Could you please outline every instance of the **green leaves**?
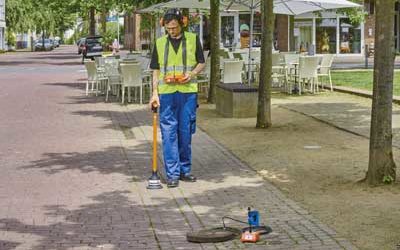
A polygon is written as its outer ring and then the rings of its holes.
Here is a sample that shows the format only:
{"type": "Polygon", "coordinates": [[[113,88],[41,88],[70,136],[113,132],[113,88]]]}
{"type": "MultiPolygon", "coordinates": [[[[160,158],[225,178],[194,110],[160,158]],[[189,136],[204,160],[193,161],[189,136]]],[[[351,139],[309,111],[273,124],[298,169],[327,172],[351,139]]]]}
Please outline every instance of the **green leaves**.
{"type": "MultiPolygon", "coordinates": [[[[349,19],[351,24],[356,27],[363,23],[367,14],[363,9],[364,8],[341,8],[343,9],[338,9],[337,12],[346,15],[349,19]]],[[[353,2],[363,5],[363,1],[361,0],[350,0],[353,2]]]]}
{"type": "Polygon", "coordinates": [[[39,31],[45,30],[49,33],[61,33],[73,26],[76,19],[74,4],[74,1],[50,0],[43,0],[39,1],[31,0],[6,0],[6,15],[7,29],[14,32],[28,32],[29,29],[39,31]]]}
{"type": "Polygon", "coordinates": [[[116,10],[120,12],[126,11],[130,11],[136,8],[140,8],[161,2],[166,2],[166,0],[6,0],[6,17],[7,29],[11,32],[15,32],[19,33],[28,32],[29,29],[34,30],[37,32],[44,31],[48,34],[61,34],[68,29],[73,27],[76,22],[78,17],[82,17],[83,20],[87,20],[89,9],[94,6],[98,15],[100,12],[107,13],[111,10],[116,10]]]}
{"type": "Polygon", "coordinates": [[[32,3],[21,0],[7,0],[6,3],[6,19],[7,29],[10,31],[18,32],[22,32],[26,31],[30,28],[32,27],[32,19],[30,13],[32,12],[33,8],[32,3]]]}

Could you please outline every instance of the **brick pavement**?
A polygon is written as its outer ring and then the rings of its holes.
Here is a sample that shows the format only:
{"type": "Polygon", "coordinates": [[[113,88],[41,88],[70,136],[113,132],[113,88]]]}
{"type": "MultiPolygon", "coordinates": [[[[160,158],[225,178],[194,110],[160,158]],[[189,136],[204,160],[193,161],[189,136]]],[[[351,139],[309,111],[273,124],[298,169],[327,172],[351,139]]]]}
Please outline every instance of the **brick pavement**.
{"type": "Polygon", "coordinates": [[[0,180],[0,249],[215,249],[356,249],[348,241],[320,222],[295,202],[285,197],[282,193],[199,129],[194,138],[193,171],[199,178],[198,183],[181,183],[180,188],[149,191],[146,187],[151,165],[151,115],[144,106],[134,105],[122,106],[116,103],[103,103],[103,97],[85,97],[79,58],[68,57],[72,49],[62,49],[56,54],[68,64],[52,64],[58,60],[50,55],[49,64],[38,66],[36,61],[44,58],[37,53],[29,65],[33,70],[31,75],[15,74],[22,65],[15,65],[9,68],[11,73],[0,75],[0,82],[14,82],[3,86],[1,94],[0,105],[6,108],[0,114],[0,138],[7,138],[0,142],[0,162],[2,169],[0,180]],[[262,221],[272,227],[273,232],[256,245],[243,245],[238,240],[215,244],[195,244],[186,242],[185,235],[188,231],[221,225],[221,217],[227,214],[244,220],[248,205],[260,211],[262,221]]]}

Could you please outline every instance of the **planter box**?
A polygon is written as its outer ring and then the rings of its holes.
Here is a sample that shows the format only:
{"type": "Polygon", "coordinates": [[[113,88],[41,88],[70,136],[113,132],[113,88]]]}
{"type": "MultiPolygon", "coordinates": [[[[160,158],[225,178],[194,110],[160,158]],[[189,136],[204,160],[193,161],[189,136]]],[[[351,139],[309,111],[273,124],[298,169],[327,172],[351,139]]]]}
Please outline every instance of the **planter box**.
{"type": "Polygon", "coordinates": [[[236,118],[243,118],[256,117],[257,112],[258,94],[258,90],[257,88],[241,84],[220,84],[216,86],[216,111],[225,117],[236,118]]]}

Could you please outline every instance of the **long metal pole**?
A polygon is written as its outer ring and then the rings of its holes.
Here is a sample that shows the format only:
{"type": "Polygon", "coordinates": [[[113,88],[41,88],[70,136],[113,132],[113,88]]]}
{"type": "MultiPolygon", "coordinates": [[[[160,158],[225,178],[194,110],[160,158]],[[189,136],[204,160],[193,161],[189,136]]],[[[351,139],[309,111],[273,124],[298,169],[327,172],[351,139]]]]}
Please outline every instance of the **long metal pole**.
{"type": "Polygon", "coordinates": [[[251,58],[251,53],[253,42],[253,31],[254,13],[254,0],[251,1],[251,2],[250,27],[250,34],[249,45],[248,62],[248,84],[251,85],[251,75],[252,71],[251,58]]]}
{"type": "Polygon", "coordinates": [[[120,34],[119,27],[119,13],[117,13],[117,36],[118,46],[119,48],[120,40],[120,35],[119,32],[120,34]]]}
{"type": "Polygon", "coordinates": [[[120,41],[120,36],[119,32],[120,34],[119,27],[119,11],[118,6],[119,8],[118,4],[119,6],[119,1],[117,1],[117,35],[118,47],[119,49],[120,41]]]}
{"type": "Polygon", "coordinates": [[[152,169],[153,173],[157,173],[157,137],[157,108],[153,108],[153,160],[152,169]]]}

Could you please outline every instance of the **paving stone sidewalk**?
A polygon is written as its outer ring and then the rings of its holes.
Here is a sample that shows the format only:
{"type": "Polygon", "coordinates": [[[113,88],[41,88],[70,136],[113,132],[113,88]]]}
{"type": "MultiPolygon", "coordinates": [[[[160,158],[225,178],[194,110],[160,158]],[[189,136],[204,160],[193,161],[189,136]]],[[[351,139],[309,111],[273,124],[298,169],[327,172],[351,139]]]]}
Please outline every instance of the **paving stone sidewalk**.
{"type": "MultiPolygon", "coordinates": [[[[135,178],[134,185],[135,192],[140,194],[142,204],[150,221],[157,245],[163,249],[240,249],[244,248],[261,249],[357,249],[345,239],[340,237],[331,229],[324,225],[293,201],[288,199],[277,189],[240,161],[206,134],[199,129],[194,137],[193,154],[193,173],[200,178],[197,183],[187,183],[181,182],[179,188],[148,191],[144,179],[148,177],[151,164],[151,158],[147,152],[151,152],[151,115],[144,107],[128,106],[124,116],[113,117],[113,125],[121,127],[132,127],[134,140],[122,140],[128,160],[132,166],[132,174],[135,178]],[[246,219],[246,210],[248,206],[260,210],[262,221],[273,228],[273,233],[263,237],[262,241],[254,245],[244,245],[237,240],[224,243],[199,245],[186,242],[185,237],[186,232],[217,226],[221,226],[221,219],[225,214],[244,220],[246,219]]],[[[243,225],[231,223],[235,226],[241,227],[243,225]]]]}
{"type": "MultiPolygon", "coordinates": [[[[180,249],[322,249],[357,249],[351,243],[315,218],[295,202],[284,196],[280,191],[265,180],[199,129],[194,137],[193,156],[193,173],[200,178],[197,183],[180,183],[180,188],[148,191],[146,187],[151,167],[151,116],[146,107],[135,105],[123,106],[113,103],[104,103],[101,97],[92,97],[77,99],[85,106],[78,105],[80,111],[73,112],[89,123],[94,118],[96,123],[90,125],[93,134],[97,136],[83,145],[76,144],[76,153],[53,153],[42,159],[21,167],[27,171],[23,178],[39,179],[42,184],[29,182],[29,188],[33,194],[28,198],[24,194],[21,210],[3,212],[8,216],[0,218],[0,249],[27,249],[31,250],[48,249],[180,249]],[[238,240],[214,244],[197,244],[186,242],[186,232],[212,227],[221,226],[221,219],[225,214],[245,221],[248,206],[260,211],[261,221],[272,227],[273,232],[256,244],[243,244],[238,240]],[[82,111],[82,107],[90,107],[91,110],[82,111]],[[42,197],[36,193],[48,194],[48,197],[42,197]],[[40,213],[44,206],[46,213],[40,213]],[[35,201],[35,196],[42,198],[35,201]]],[[[8,209],[16,208],[17,201],[6,201],[8,209]]],[[[229,226],[240,227],[244,225],[229,222],[229,226]]]]}

